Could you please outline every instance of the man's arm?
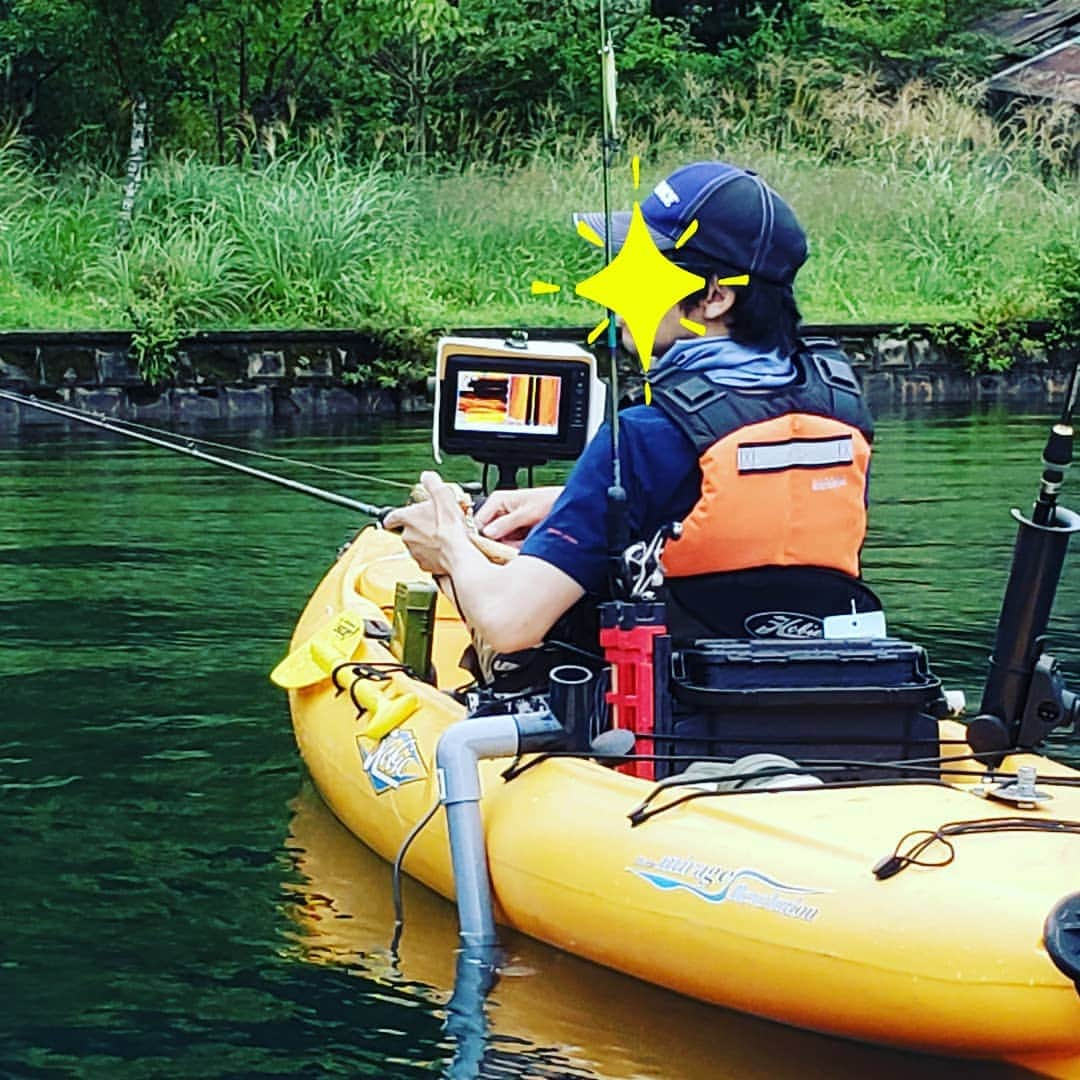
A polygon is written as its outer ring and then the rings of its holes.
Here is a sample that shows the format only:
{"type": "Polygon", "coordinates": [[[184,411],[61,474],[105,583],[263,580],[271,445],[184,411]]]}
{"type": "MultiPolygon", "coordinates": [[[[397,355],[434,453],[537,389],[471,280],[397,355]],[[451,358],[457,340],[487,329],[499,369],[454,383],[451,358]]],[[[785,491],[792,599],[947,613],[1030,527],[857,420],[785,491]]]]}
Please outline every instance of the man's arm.
{"type": "Polygon", "coordinates": [[[453,597],[467,624],[497,652],[508,653],[539,644],[556,620],[584,594],[582,586],[561,570],[539,558],[520,556],[501,566],[492,563],[472,544],[464,517],[452,489],[433,472],[427,472],[420,478],[431,500],[391,512],[384,523],[387,528],[401,530],[403,540],[421,567],[436,576],[449,578],[453,597]]]}

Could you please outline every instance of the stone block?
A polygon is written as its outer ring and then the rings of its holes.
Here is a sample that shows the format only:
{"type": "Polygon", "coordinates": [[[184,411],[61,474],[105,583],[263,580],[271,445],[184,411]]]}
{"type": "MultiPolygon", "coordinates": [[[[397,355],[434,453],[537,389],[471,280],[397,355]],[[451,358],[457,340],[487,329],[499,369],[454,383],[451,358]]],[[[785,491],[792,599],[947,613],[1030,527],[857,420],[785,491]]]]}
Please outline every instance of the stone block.
{"type": "Polygon", "coordinates": [[[398,405],[399,411],[404,415],[427,415],[433,413],[433,399],[429,399],[426,394],[405,391],[401,393],[398,405]]]}
{"type": "Polygon", "coordinates": [[[364,388],[359,393],[360,411],[365,415],[378,415],[382,416],[397,415],[397,404],[391,391],[382,389],[364,388]]]}
{"type": "Polygon", "coordinates": [[[250,388],[228,387],[222,391],[222,414],[230,418],[258,419],[271,417],[273,413],[273,392],[267,385],[250,388]]]}
{"type": "Polygon", "coordinates": [[[219,395],[214,391],[202,391],[191,388],[174,388],[171,393],[172,409],[173,415],[179,420],[219,419],[222,415],[219,395]]]}
{"type": "Polygon", "coordinates": [[[101,386],[125,386],[138,385],[141,381],[136,362],[125,349],[94,349],[94,363],[97,383],[101,386]]]}
{"type": "Polygon", "coordinates": [[[27,369],[14,363],[0,359],[0,385],[24,387],[32,384],[36,381],[27,369]]]}
{"type": "Polygon", "coordinates": [[[1034,401],[1046,398],[1046,385],[1041,374],[1034,372],[1013,369],[1009,374],[1005,388],[1007,397],[1012,400],[1021,401],[1034,401]]]}
{"type": "Polygon", "coordinates": [[[920,405],[932,403],[935,399],[935,389],[933,381],[926,373],[911,372],[900,376],[902,383],[902,400],[905,405],[920,405]]]}
{"type": "Polygon", "coordinates": [[[887,367],[909,366],[911,361],[908,341],[904,338],[884,336],[874,338],[873,345],[874,354],[881,365],[887,367]]]}
{"type": "Polygon", "coordinates": [[[352,346],[336,349],[338,371],[349,380],[355,382],[362,380],[362,373],[365,366],[365,362],[358,349],[352,346]]]}
{"type": "Polygon", "coordinates": [[[272,387],[272,395],[271,395],[273,414],[274,418],[293,418],[300,414],[300,407],[293,399],[293,387],[277,385],[272,387]]]}
{"type": "Polygon", "coordinates": [[[44,346],[38,349],[38,367],[42,380],[46,385],[93,386],[100,382],[95,349],[88,347],[52,347],[44,346]]]}
{"type": "Polygon", "coordinates": [[[315,380],[328,381],[334,376],[333,363],[329,352],[325,350],[311,350],[296,354],[292,362],[291,372],[294,377],[301,380],[315,380]]]}
{"type": "Polygon", "coordinates": [[[1003,395],[1005,387],[1005,377],[998,373],[984,373],[975,377],[973,385],[973,396],[977,401],[994,400],[999,400],[1003,395]]]}
{"type": "Polygon", "coordinates": [[[17,403],[6,399],[0,399],[0,431],[5,433],[17,431],[21,424],[21,414],[23,410],[17,403]]]}
{"type": "Polygon", "coordinates": [[[267,350],[248,353],[246,371],[248,378],[254,380],[274,380],[284,378],[286,372],[285,357],[283,351],[267,350]]]}
{"type": "Polygon", "coordinates": [[[894,385],[893,372],[867,371],[861,374],[861,381],[864,398],[871,409],[893,404],[897,399],[896,389],[894,385]]]}
{"type": "Polygon", "coordinates": [[[1080,359],[1080,357],[1075,355],[1068,358],[1069,362],[1067,367],[1053,369],[1046,372],[1046,388],[1052,411],[1057,411],[1070,387],[1070,378],[1072,366],[1080,359]]]}
{"type": "Polygon", "coordinates": [[[355,394],[343,388],[337,387],[330,387],[323,390],[320,395],[322,415],[339,416],[354,416],[360,414],[360,403],[355,394]]]}
{"type": "Polygon", "coordinates": [[[909,354],[911,361],[915,367],[922,368],[941,365],[944,361],[944,357],[939,349],[934,343],[924,336],[913,336],[909,342],[909,354]]]}
{"type": "Polygon", "coordinates": [[[191,354],[188,350],[177,350],[175,354],[175,362],[173,380],[176,385],[186,386],[197,385],[200,380],[191,354]]]}
{"type": "Polygon", "coordinates": [[[123,389],[115,387],[89,388],[76,387],[70,393],[68,402],[71,407],[84,411],[109,417],[122,418],[126,412],[126,395],[123,389]]]}
{"type": "Polygon", "coordinates": [[[293,415],[312,416],[316,414],[318,389],[310,386],[295,386],[290,388],[287,394],[281,400],[280,409],[284,413],[287,407],[291,407],[293,415]]]}
{"type": "Polygon", "coordinates": [[[172,418],[173,404],[170,390],[160,391],[150,389],[137,388],[128,394],[127,413],[131,419],[158,424],[167,423],[172,418]]]}
{"type": "Polygon", "coordinates": [[[853,367],[858,368],[869,368],[872,364],[872,358],[868,343],[865,338],[837,334],[833,336],[853,367]]]}
{"type": "Polygon", "coordinates": [[[262,354],[246,351],[238,347],[226,346],[201,346],[196,350],[192,349],[191,354],[194,370],[194,382],[199,385],[219,385],[233,383],[250,378],[249,369],[251,358],[262,354]]]}

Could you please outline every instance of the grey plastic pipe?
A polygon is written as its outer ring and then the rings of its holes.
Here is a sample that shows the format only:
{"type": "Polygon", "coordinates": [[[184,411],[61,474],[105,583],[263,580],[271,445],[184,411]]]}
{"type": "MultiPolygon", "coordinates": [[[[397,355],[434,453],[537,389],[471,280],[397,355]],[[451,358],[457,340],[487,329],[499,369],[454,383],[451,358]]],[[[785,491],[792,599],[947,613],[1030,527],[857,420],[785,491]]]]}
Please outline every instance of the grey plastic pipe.
{"type": "Polygon", "coordinates": [[[559,721],[547,710],[514,714],[467,718],[447,729],[440,738],[436,750],[436,763],[441,802],[446,811],[461,941],[466,948],[493,946],[496,942],[489,872],[479,802],[482,795],[477,764],[482,759],[514,756],[520,752],[542,749],[563,733],[559,721]]]}

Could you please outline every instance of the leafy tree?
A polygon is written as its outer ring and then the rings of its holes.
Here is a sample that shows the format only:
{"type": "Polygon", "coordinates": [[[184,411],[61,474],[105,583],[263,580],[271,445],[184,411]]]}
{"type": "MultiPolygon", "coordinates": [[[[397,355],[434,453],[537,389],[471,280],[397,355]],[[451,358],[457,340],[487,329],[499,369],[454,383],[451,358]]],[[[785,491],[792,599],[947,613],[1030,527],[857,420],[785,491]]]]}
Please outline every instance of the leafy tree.
{"type": "Polygon", "coordinates": [[[1000,2],[981,0],[807,0],[811,9],[821,22],[828,50],[836,57],[863,66],[876,65],[896,83],[920,75],[950,75],[962,70],[977,71],[984,67],[993,45],[991,39],[970,29],[979,17],[1005,5],[1000,2]]]}
{"type": "Polygon", "coordinates": [[[751,38],[764,26],[781,24],[795,17],[805,5],[805,0],[696,0],[651,0],[651,12],[657,19],[676,19],[685,24],[694,39],[711,51],[719,51],[726,47],[751,38]]]}
{"type": "Polygon", "coordinates": [[[188,98],[203,108],[213,132],[213,144],[218,160],[242,160],[250,154],[261,164],[272,155],[277,143],[288,136],[298,115],[300,99],[315,86],[325,83],[334,88],[334,69],[347,68],[352,58],[351,45],[364,21],[362,14],[366,5],[356,0],[207,0],[198,12],[184,20],[170,44],[172,64],[190,69],[188,98]]]}

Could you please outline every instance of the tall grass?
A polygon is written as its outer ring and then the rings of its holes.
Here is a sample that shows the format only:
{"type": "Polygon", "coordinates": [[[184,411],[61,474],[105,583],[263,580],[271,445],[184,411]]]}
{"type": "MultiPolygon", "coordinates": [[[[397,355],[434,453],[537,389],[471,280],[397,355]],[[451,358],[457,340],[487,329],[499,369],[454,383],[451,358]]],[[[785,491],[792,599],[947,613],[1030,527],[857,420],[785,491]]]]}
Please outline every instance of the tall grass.
{"type": "MultiPolygon", "coordinates": [[[[573,285],[597,269],[596,254],[570,228],[570,211],[601,207],[600,151],[593,132],[561,132],[552,114],[551,132],[493,156],[420,170],[371,162],[357,165],[324,144],[255,172],[182,158],[154,161],[129,232],[118,230],[119,185],[108,176],[83,170],[59,176],[39,172],[15,142],[0,145],[0,326],[53,328],[98,326],[132,328],[146,354],[165,354],[178,336],[192,330],[231,326],[350,326],[393,337],[406,347],[420,347],[430,331],[451,326],[491,324],[592,324],[602,313],[574,295],[573,285]],[[555,297],[531,297],[533,278],[563,286],[555,297]]],[[[1080,191],[1075,170],[1080,144],[1074,117],[1054,109],[1021,109],[1003,126],[982,113],[973,86],[946,91],[918,82],[891,93],[871,76],[842,76],[822,67],[771,58],[749,74],[743,87],[708,86],[687,76],[680,111],[652,110],[627,91],[625,150],[612,172],[612,199],[626,206],[672,168],[696,157],[723,157],[755,168],[795,206],[811,238],[812,254],[797,283],[804,316],[813,322],[928,322],[984,319],[987,312],[1032,319],[1058,311],[1068,252],[1080,249],[1080,191]],[[643,191],[633,192],[628,157],[636,151],[643,160],[643,191]]]]}

